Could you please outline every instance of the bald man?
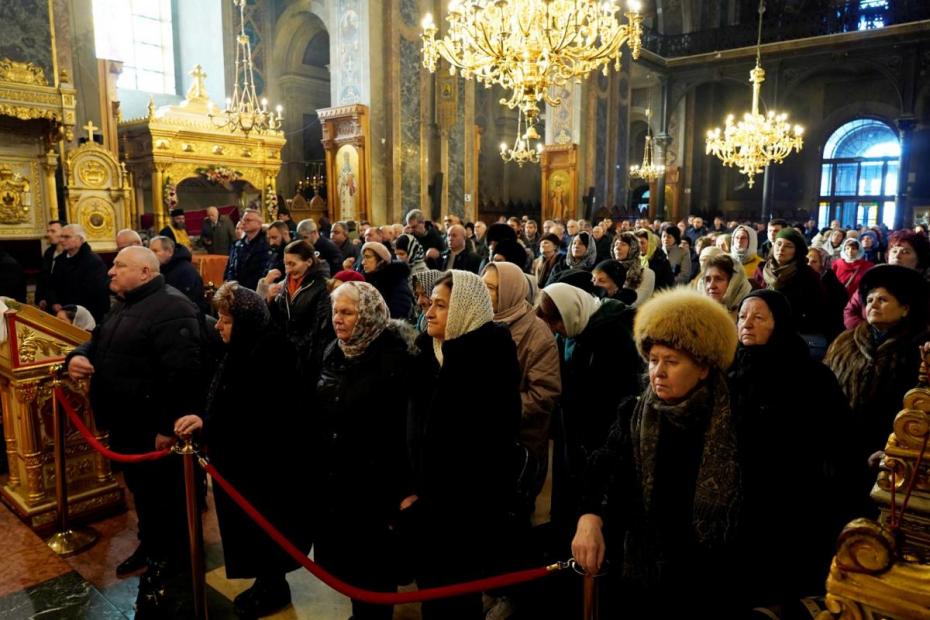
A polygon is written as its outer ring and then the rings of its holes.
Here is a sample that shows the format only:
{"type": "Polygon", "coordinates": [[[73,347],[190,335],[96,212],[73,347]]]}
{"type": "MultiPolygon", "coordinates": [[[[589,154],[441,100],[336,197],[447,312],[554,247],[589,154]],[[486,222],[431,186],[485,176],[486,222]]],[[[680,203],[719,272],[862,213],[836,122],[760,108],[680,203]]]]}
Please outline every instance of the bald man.
{"type": "MultiPolygon", "coordinates": [[[[91,340],[78,347],[65,361],[71,379],[90,381],[90,398],[98,427],[109,430],[112,449],[125,453],[140,453],[170,447],[174,442],[174,422],[187,413],[202,413],[204,378],[200,320],[196,306],[176,289],[166,286],[157,256],[147,248],[133,245],[120,251],[109,271],[110,289],[119,299],[105,322],[94,331],[91,340]]],[[[125,574],[127,568],[149,567],[141,582],[135,613],[166,614],[165,582],[189,567],[188,547],[182,464],[179,458],[169,456],[159,460],[124,465],[125,482],[133,496],[138,519],[140,547],[116,572],[125,574]]]]}
{"type": "Polygon", "coordinates": [[[207,207],[205,218],[202,223],[200,239],[200,245],[206,249],[209,254],[228,255],[235,242],[238,238],[236,232],[236,227],[227,215],[221,215],[216,207],[207,207]]]}
{"type": "Polygon", "coordinates": [[[142,246],[143,244],[141,237],[135,230],[129,229],[123,229],[117,232],[116,240],[117,250],[121,250],[127,247],[136,246],[142,246]]]}
{"type": "Polygon", "coordinates": [[[442,270],[454,269],[465,270],[477,273],[482,259],[475,253],[469,251],[466,241],[465,230],[463,226],[459,224],[453,224],[448,229],[447,234],[448,248],[441,254],[438,265],[438,268],[442,270]]]}
{"type": "Polygon", "coordinates": [[[55,266],[49,278],[48,285],[44,292],[47,311],[57,314],[63,306],[72,305],[84,306],[92,315],[98,324],[102,322],[110,303],[107,285],[107,269],[101,258],[93,252],[86,240],[86,233],[80,225],[70,224],[62,228],[59,237],[63,253],[55,262],[55,266]]]}

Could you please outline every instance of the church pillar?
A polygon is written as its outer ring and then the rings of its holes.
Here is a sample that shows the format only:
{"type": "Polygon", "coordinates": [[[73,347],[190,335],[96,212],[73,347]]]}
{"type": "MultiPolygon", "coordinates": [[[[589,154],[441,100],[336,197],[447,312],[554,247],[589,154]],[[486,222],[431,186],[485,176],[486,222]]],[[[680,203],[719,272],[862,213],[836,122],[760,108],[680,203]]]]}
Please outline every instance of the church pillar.
{"type": "MultiPolygon", "coordinates": [[[[657,117],[659,121],[659,131],[652,141],[655,146],[654,155],[654,165],[666,166],[666,158],[667,148],[673,139],[668,133],[668,93],[669,89],[668,78],[661,77],[661,99],[659,115],[657,117]]],[[[664,168],[656,180],[655,191],[656,218],[663,220],[667,219],[666,199],[665,195],[666,173],[664,168]]]]}
{"type": "Polygon", "coordinates": [[[911,174],[910,169],[913,132],[917,124],[916,116],[900,117],[897,122],[899,132],[901,153],[899,163],[894,229],[908,228],[913,225],[913,206],[910,201],[910,182],[911,174]]]}
{"type": "Polygon", "coordinates": [[[58,153],[51,148],[45,155],[42,161],[42,165],[44,176],[45,192],[48,204],[48,220],[55,220],[60,219],[56,180],[56,173],[58,166],[58,153]]]}
{"type": "Polygon", "coordinates": [[[632,58],[628,47],[624,46],[622,53],[622,65],[620,71],[612,73],[612,88],[611,97],[613,101],[613,131],[611,131],[613,159],[612,174],[608,174],[610,181],[606,207],[626,205],[629,199],[629,152],[631,79],[632,58]]]}

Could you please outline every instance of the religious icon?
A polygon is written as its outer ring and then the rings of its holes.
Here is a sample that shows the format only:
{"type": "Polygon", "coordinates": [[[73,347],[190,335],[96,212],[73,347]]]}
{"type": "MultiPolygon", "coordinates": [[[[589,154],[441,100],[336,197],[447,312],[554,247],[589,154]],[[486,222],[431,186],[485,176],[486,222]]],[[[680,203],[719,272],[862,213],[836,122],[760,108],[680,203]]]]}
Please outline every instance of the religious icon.
{"type": "Polygon", "coordinates": [[[337,190],[339,198],[340,218],[344,220],[351,220],[356,219],[356,195],[358,190],[356,173],[358,154],[354,147],[344,144],[337,153],[337,160],[340,166],[338,174],[337,190]]]}
{"type": "Polygon", "coordinates": [[[550,179],[549,204],[551,218],[565,220],[569,200],[567,184],[567,180],[564,173],[555,172],[550,179]]]}

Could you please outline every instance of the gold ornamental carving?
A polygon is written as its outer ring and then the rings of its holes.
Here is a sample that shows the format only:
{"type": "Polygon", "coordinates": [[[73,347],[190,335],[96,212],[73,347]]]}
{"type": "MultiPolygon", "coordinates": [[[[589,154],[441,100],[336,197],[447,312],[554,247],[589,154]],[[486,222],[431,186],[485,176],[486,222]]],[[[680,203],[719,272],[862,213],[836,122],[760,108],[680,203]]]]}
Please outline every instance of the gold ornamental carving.
{"type": "Polygon", "coordinates": [[[91,237],[103,237],[116,229],[114,222],[114,213],[113,206],[109,203],[98,197],[87,197],[78,203],[77,210],[80,215],[80,223],[87,231],[91,237]]]}
{"type": "Polygon", "coordinates": [[[16,173],[9,167],[0,165],[0,224],[20,224],[29,221],[29,207],[25,199],[30,191],[29,182],[21,175],[16,173]]]}
{"type": "Polygon", "coordinates": [[[74,350],[74,346],[43,336],[39,333],[25,326],[21,326],[17,334],[18,342],[18,353],[21,363],[30,364],[47,359],[64,357],[74,350]]]}
{"type": "Polygon", "coordinates": [[[6,81],[39,86],[48,86],[43,68],[30,62],[20,62],[9,59],[0,59],[0,81],[6,81]]]}
{"type": "Polygon", "coordinates": [[[106,170],[102,164],[95,160],[90,160],[78,169],[78,175],[83,182],[90,187],[101,187],[104,183],[107,177],[106,170]]]}

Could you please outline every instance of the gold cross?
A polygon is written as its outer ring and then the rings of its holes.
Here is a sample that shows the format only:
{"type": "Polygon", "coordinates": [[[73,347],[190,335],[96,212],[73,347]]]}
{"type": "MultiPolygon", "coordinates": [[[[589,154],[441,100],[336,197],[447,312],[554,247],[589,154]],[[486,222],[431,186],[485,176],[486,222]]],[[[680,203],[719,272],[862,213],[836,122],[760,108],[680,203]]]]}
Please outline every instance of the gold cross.
{"type": "Polygon", "coordinates": [[[94,132],[100,128],[94,126],[93,121],[89,120],[87,124],[82,127],[88,134],[88,141],[93,143],[94,139],[94,132]]]}

